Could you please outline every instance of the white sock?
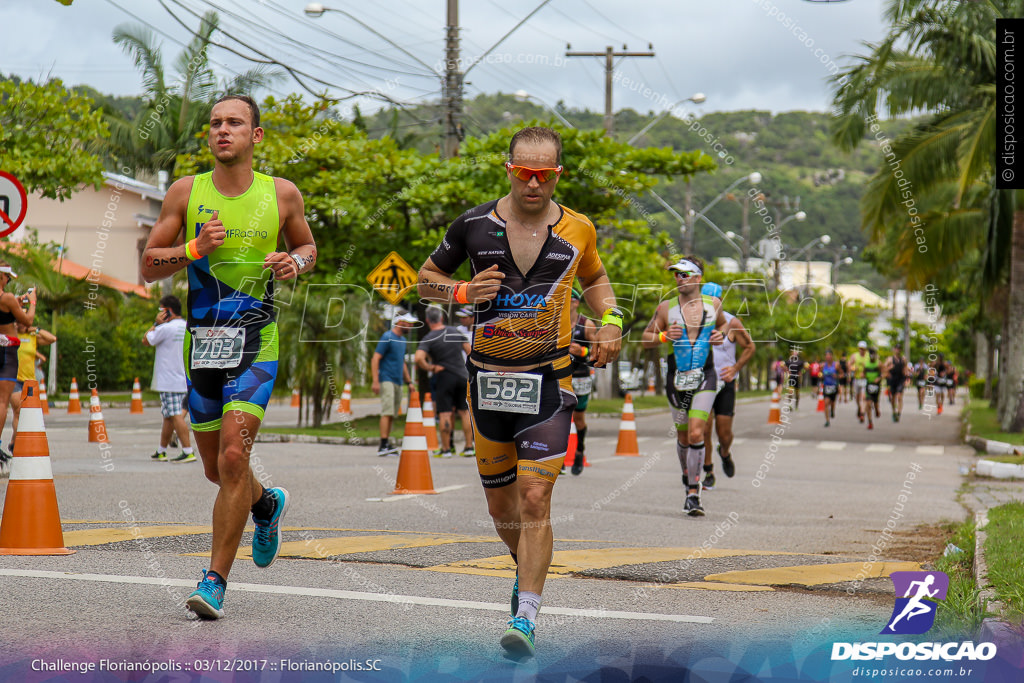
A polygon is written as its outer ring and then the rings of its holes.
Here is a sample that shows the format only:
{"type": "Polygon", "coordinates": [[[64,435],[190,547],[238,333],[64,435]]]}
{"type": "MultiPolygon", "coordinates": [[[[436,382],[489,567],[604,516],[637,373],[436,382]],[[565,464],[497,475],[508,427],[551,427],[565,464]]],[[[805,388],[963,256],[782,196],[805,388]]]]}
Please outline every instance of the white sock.
{"type": "Polygon", "coordinates": [[[160,445],[162,446],[158,446],[157,451],[157,453],[164,454],[166,453],[168,447],[160,445]]]}
{"type": "Polygon", "coordinates": [[[187,455],[192,454],[193,452],[193,448],[191,447],[182,447],[182,452],[187,455]]]}
{"type": "Polygon", "coordinates": [[[541,603],[541,595],[526,591],[519,591],[519,601],[517,617],[524,617],[532,622],[536,621],[537,616],[541,603]]]}

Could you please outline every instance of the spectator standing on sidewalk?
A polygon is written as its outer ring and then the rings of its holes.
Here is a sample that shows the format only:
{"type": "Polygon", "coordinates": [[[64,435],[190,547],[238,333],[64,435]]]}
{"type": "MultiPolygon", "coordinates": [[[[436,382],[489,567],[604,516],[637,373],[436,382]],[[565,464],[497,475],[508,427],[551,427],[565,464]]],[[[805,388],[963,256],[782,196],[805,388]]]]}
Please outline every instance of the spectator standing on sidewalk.
{"type": "Polygon", "coordinates": [[[371,360],[372,391],[380,396],[381,402],[380,429],[380,445],[378,451],[378,456],[398,455],[398,450],[389,444],[389,437],[394,419],[400,412],[403,385],[411,382],[409,370],[405,363],[406,333],[419,321],[409,313],[402,313],[394,318],[392,328],[381,336],[371,360]]]}
{"type": "Polygon", "coordinates": [[[143,340],[144,345],[155,347],[154,367],[152,388],[160,394],[162,423],[159,445],[150,459],[157,461],[167,461],[166,452],[173,433],[177,434],[182,450],[181,454],[170,461],[178,464],[196,461],[191,443],[188,427],[185,420],[186,410],[187,385],[184,364],[183,347],[187,324],[181,314],[181,302],[176,296],[168,295],[159,300],[160,307],[153,325],[146,333],[143,340]]]}

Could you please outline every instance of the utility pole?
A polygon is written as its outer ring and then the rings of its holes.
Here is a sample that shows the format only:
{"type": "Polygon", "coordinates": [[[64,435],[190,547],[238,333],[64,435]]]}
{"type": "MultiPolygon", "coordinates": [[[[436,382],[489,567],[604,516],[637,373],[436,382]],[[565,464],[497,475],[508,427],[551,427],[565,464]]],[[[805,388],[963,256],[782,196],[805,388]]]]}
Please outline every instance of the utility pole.
{"type": "Polygon", "coordinates": [[[442,158],[453,158],[458,156],[460,142],[463,136],[463,131],[461,122],[463,103],[463,74],[460,70],[460,55],[458,9],[458,0],[447,0],[446,49],[446,58],[443,99],[444,107],[444,139],[442,153],[442,158]]]}
{"type": "Polygon", "coordinates": [[[694,253],[695,238],[694,231],[694,218],[692,206],[692,182],[687,180],[684,194],[685,200],[684,214],[686,229],[683,238],[683,255],[689,255],[694,253]]]}
{"type": "Polygon", "coordinates": [[[605,135],[611,136],[613,131],[612,85],[613,87],[614,57],[655,57],[654,51],[645,52],[628,52],[624,44],[622,52],[615,52],[614,46],[607,46],[604,52],[566,52],[565,57],[605,57],[605,106],[604,123],[605,135]]]}

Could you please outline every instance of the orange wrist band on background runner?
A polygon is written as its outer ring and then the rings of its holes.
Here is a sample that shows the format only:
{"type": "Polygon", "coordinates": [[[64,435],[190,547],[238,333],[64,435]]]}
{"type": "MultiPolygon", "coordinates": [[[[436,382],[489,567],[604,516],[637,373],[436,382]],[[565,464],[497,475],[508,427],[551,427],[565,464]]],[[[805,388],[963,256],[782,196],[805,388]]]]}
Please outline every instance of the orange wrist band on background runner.
{"type": "Polygon", "coordinates": [[[659,342],[666,343],[670,341],[671,341],[667,336],[664,331],[660,331],[658,335],[659,342]]]}

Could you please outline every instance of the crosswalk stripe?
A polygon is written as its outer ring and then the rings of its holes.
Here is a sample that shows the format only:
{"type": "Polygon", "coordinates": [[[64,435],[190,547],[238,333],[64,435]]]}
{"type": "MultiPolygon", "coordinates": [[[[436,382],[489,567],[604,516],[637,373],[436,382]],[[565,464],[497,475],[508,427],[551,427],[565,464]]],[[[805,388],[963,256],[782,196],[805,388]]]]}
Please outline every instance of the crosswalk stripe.
{"type": "Polygon", "coordinates": [[[864,449],[868,452],[891,452],[895,450],[895,446],[892,444],[870,444],[864,449]]]}
{"type": "Polygon", "coordinates": [[[845,449],[847,445],[846,442],[822,441],[817,444],[816,448],[822,450],[841,450],[845,449]]]}
{"type": "Polygon", "coordinates": [[[940,445],[922,445],[916,447],[915,452],[922,455],[944,455],[944,446],[940,445]]]}

